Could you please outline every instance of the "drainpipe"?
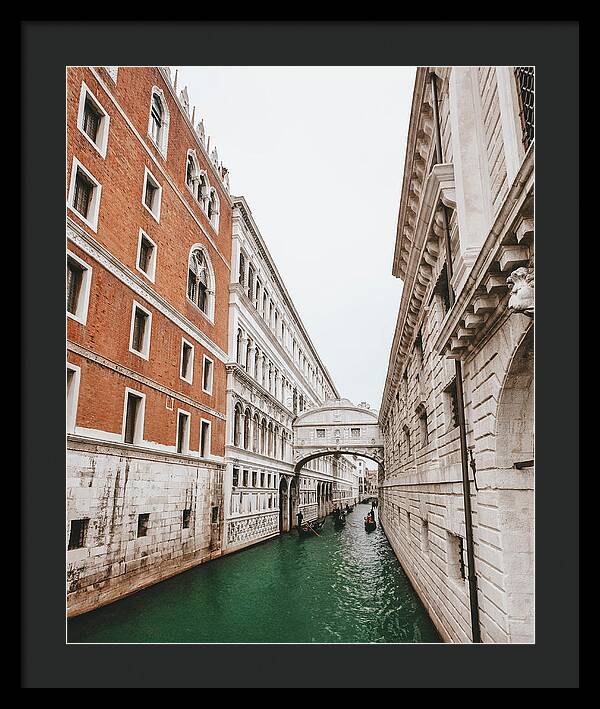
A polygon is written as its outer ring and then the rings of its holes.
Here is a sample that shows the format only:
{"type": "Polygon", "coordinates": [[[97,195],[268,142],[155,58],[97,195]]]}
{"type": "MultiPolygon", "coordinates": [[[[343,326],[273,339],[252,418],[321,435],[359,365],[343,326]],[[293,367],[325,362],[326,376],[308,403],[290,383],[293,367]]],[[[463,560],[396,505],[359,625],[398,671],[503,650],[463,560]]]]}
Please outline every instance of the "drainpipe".
{"type": "MultiPolygon", "coordinates": [[[[460,359],[455,359],[455,376],[457,395],[457,409],[460,438],[461,463],[468,569],[469,569],[469,593],[472,635],[472,642],[477,643],[481,642],[474,549],[471,498],[469,474],[469,466],[466,433],[462,363],[460,359]]],[[[446,206],[442,204],[443,229],[445,236],[446,264],[450,309],[455,303],[455,294],[451,284],[453,272],[452,266],[451,241],[449,226],[449,219],[446,206]]],[[[436,80],[435,72],[430,72],[430,76],[436,145],[436,162],[441,164],[443,160],[436,80]]]]}

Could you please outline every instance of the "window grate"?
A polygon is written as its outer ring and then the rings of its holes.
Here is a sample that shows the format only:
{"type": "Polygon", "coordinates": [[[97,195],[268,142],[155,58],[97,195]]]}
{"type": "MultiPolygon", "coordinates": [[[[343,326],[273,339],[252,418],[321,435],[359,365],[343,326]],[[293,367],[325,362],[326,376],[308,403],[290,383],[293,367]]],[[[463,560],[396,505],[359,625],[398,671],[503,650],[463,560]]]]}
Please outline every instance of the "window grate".
{"type": "Polygon", "coordinates": [[[75,210],[81,214],[84,218],[88,217],[89,210],[91,202],[94,187],[91,181],[78,169],[76,177],[75,190],[73,204],[75,210]]]}
{"type": "Polygon", "coordinates": [[[68,550],[81,548],[85,546],[89,520],[89,518],[85,519],[73,520],[72,519],[68,546],[68,550]]]}
{"type": "Polygon", "coordinates": [[[67,277],[67,309],[69,313],[76,315],[79,298],[83,277],[83,268],[77,264],[76,264],[74,260],[69,258],[68,260],[67,277]]]}
{"type": "Polygon", "coordinates": [[[102,120],[102,115],[90,99],[88,98],[85,102],[83,122],[83,128],[85,132],[94,143],[96,143],[101,120],[102,120]]]}
{"type": "Polygon", "coordinates": [[[148,273],[150,268],[150,264],[153,248],[152,244],[144,237],[142,237],[140,248],[139,267],[143,272],[148,273]]]}
{"type": "Polygon", "coordinates": [[[515,67],[515,75],[519,92],[520,106],[520,114],[523,133],[523,142],[526,150],[534,140],[534,67],[515,67]]]}

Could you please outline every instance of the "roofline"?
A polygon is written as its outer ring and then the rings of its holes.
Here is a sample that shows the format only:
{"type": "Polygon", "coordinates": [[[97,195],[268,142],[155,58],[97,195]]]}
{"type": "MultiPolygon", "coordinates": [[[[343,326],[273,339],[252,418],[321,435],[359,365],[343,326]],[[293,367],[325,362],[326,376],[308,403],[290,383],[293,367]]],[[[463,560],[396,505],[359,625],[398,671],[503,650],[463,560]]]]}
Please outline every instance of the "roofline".
{"type": "Polygon", "coordinates": [[[238,208],[246,224],[252,233],[258,245],[276,283],[282,294],[288,308],[307,343],[311,352],[318,363],[334,393],[337,397],[341,397],[331,375],[321,359],[294,305],[291,297],[278,270],[274,260],[259,230],[245,196],[232,197],[233,207],[238,208]]]}

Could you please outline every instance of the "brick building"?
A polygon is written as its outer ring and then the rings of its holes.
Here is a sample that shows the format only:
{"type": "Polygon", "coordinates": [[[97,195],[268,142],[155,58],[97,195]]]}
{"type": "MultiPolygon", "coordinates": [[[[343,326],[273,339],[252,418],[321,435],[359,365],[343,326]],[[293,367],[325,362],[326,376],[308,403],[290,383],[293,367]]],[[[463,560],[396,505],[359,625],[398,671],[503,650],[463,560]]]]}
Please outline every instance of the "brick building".
{"type": "Polygon", "coordinates": [[[73,615],[110,601],[221,553],[223,516],[222,492],[226,413],[226,367],[228,344],[228,311],[232,233],[232,208],[227,173],[190,108],[186,90],[179,93],[166,68],[84,67],[67,71],[67,469],[68,612],[73,615]]]}
{"type": "Polygon", "coordinates": [[[534,586],[533,531],[534,526],[533,329],[533,191],[533,69],[529,67],[430,67],[417,70],[407,145],[393,271],[404,283],[379,418],[385,441],[385,466],[379,482],[380,519],[392,546],[445,641],[470,642],[479,631],[482,642],[532,642],[534,637],[534,586]],[[469,546],[472,550],[473,569],[469,569],[469,546]]]}

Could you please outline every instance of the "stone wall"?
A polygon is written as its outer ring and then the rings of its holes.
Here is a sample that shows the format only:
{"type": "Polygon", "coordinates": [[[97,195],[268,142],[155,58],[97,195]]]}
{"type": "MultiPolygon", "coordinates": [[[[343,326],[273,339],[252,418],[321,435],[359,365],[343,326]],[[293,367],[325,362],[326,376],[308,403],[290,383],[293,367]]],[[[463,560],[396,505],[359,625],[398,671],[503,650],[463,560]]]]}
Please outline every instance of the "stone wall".
{"type": "Polygon", "coordinates": [[[67,462],[67,545],[73,520],[89,519],[84,547],[67,551],[68,615],[75,615],[111,602],[221,554],[222,520],[222,465],[200,463],[191,457],[154,454],[143,449],[86,442],[76,437],[69,437],[67,462]],[[147,535],[138,537],[139,514],[148,514],[147,535]],[[184,529],[184,510],[189,510],[189,527],[184,529]]]}

